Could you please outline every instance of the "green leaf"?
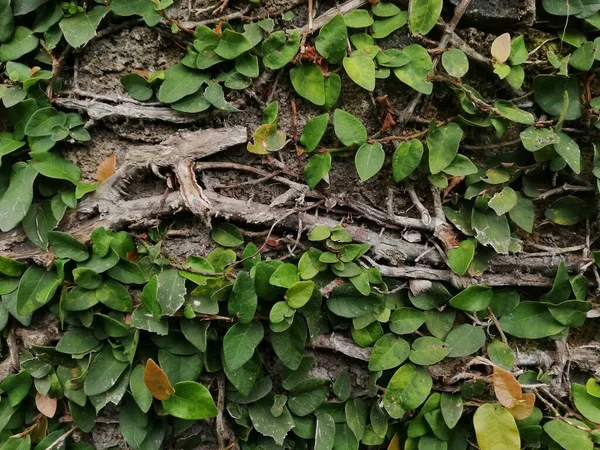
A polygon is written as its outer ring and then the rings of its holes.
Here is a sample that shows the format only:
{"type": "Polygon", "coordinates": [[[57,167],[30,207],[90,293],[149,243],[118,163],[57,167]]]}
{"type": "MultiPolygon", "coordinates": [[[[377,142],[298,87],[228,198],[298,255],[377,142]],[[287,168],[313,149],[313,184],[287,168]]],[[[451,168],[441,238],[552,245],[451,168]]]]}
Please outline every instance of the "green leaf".
{"type": "Polygon", "coordinates": [[[410,62],[410,56],[400,49],[391,49],[383,50],[378,52],[376,56],[377,61],[379,66],[391,68],[402,67],[410,62]]]}
{"type": "Polygon", "coordinates": [[[81,262],[86,260],[89,256],[88,250],[86,246],[71,236],[67,233],[55,231],[50,231],[48,234],[48,240],[55,254],[60,258],[72,259],[72,260],[81,262]]]}
{"type": "Polygon", "coordinates": [[[263,326],[258,322],[252,322],[247,324],[236,323],[228,330],[223,339],[223,353],[225,362],[230,370],[234,370],[238,369],[251,359],[258,344],[263,340],[264,334],[263,326]]]}
{"type": "Polygon", "coordinates": [[[0,255],[0,273],[6,275],[10,277],[18,277],[22,275],[28,266],[27,264],[10,258],[5,257],[0,255]]]}
{"type": "Polygon", "coordinates": [[[294,67],[290,70],[290,77],[292,85],[297,93],[302,97],[319,106],[324,106],[326,98],[325,93],[324,78],[320,68],[313,64],[302,64],[302,65],[294,67]]]}
{"type": "Polygon", "coordinates": [[[13,134],[6,132],[0,132],[0,165],[2,156],[9,154],[17,150],[25,145],[25,142],[14,139],[13,134]]]}
{"type": "Polygon", "coordinates": [[[540,301],[544,303],[550,303],[548,304],[558,305],[568,300],[571,294],[571,286],[568,273],[564,261],[561,260],[558,267],[551,291],[541,296],[540,301]]]}
{"type": "Polygon", "coordinates": [[[502,368],[508,371],[511,371],[514,365],[515,361],[515,357],[513,352],[510,346],[501,341],[494,340],[487,346],[487,350],[488,356],[492,362],[498,365],[502,368]]]}
{"type": "Polygon", "coordinates": [[[366,296],[363,295],[351,285],[344,284],[335,290],[327,302],[327,308],[336,315],[347,318],[356,318],[371,312],[384,301],[380,295],[373,294],[366,296]]]}
{"type": "Polygon", "coordinates": [[[384,407],[392,419],[399,419],[408,411],[418,408],[427,398],[430,394],[433,382],[431,377],[426,369],[415,366],[411,364],[406,364],[397,370],[390,380],[386,389],[383,399],[384,407]]]}
{"type": "Polygon", "coordinates": [[[336,432],[336,425],[332,415],[325,413],[321,413],[317,415],[315,438],[314,450],[331,450],[334,448],[334,444],[336,432]]]}
{"type": "Polygon", "coordinates": [[[517,203],[509,212],[510,219],[526,232],[531,233],[533,230],[534,216],[533,201],[518,192],[517,195],[517,203]]]}
{"type": "Polygon", "coordinates": [[[575,120],[582,116],[583,111],[583,107],[581,103],[581,88],[578,76],[573,76],[567,77],[551,75],[538,75],[534,80],[533,88],[536,103],[548,114],[556,117],[560,116],[563,103],[563,94],[566,90],[568,97],[568,108],[565,116],[565,120],[575,120]]]}
{"type": "Polygon", "coordinates": [[[203,366],[203,359],[200,353],[189,355],[179,355],[160,349],[158,355],[160,366],[167,376],[170,382],[174,384],[183,381],[193,381],[197,379],[202,372],[203,366]]]}
{"type": "Polygon", "coordinates": [[[570,65],[578,70],[583,71],[589,71],[592,67],[594,60],[596,50],[594,42],[588,42],[590,41],[584,43],[572,53],[569,61],[570,65]]]}
{"type": "Polygon", "coordinates": [[[303,307],[310,299],[313,293],[315,286],[314,282],[310,281],[299,281],[290,286],[286,292],[285,297],[287,304],[292,308],[298,309],[303,307]]]}
{"type": "Polygon", "coordinates": [[[460,275],[465,275],[475,255],[475,243],[471,240],[465,240],[460,243],[458,247],[450,249],[448,252],[448,263],[451,269],[456,273],[460,275]]]}
{"type": "Polygon", "coordinates": [[[235,67],[236,71],[245,76],[251,78],[256,78],[259,74],[258,57],[249,53],[244,54],[236,58],[235,63],[235,67]]]}
{"type": "Polygon", "coordinates": [[[448,335],[445,341],[451,348],[449,357],[462,357],[470,355],[478,351],[485,344],[486,338],[485,333],[481,327],[476,327],[469,324],[463,324],[451,331],[448,335]]]}
{"type": "Polygon", "coordinates": [[[328,174],[331,168],[331,153],[322,153],[320,154],[313,155],[305,167],[304,170],[305,179],[308,186],[313,190],[319,182],[328,174]]]}
{"type": "Polygon", "coordinates": [[[172,103],[182,99],[187,96],[196,93],[206,81],[207,77],[204,73],[189,68],[180,63],[170,66],[164,73],[165,78],[158,92],[158,100],[162,103],[172,103]]]}
{"type": "Polygon", "coordinates": [[[576,141],[563,132],[557,132],[558,142],[554,143],[554,148],[558,154],[562,157],[573,171],[577,174],[579,174],[581,170],[581,155],[579,146],[576,141]]]}
{"type": "Polygon", "coordinates": [[[162,405],[166,412],[175,417],[186,420],[200,420],[216,416],[218,412],[217,408],[211,395],[207,388],[199,383],[192,381],[182,381],[174,385],[175,392],[169,399],[162,401],[162,405]]]}
{"type": "Polygon", "coordinates": [[[38,110],[31,116],[25,128],[25,135],[32,137],[38,137],[49,136],[53,133],[53,129],[58,126],[64,126],[67,120],[67,116],[65,113],[58,111],[52,107],[46,107],[38,110]]]}
{"type": "Polygon", "coordinates": [[[410,0],[409,5],[409,22],[411,31],[413,35],[421,34],[425,35],[431,31],[439,19],[443,5],[443,0],[410,0]]]}
{"type": "Polygon", "coordinates": [[[0,200],[0,231],[5,232],[9,231],[18,225],[27,213],[31,205],[33,197],[33,183],[38,173],[35,169],[28,164],[23,162],[17,162],[12,167],[9,186],[0,200]]]}
{"type": "Polygon", "coordinates": [[[148,26],[153,26],[160,22],[162,17],[159,12],[155,10],[155,4],[151,2],[150,3],[144,0],[111,0],[110,5],[111,11],[118,16],[124,16],[141,15],[148,26]]]}
{"type": "Polygon", "coordinates": [[[368,412],[367,406],[364,400],[360,398],[356,398],[347,401],[345,405],[345,415],[347,424],[354,434],[357,441],[361,441],[364,437],[368,412]]]}
{"type": "Polygon", "coordinates": [[[535,122],[535,117],[530,113],[519,108],[510,102],[502,100],[499,100],[494,103],[494,106],[498,111],[501,116],[511,121],[522,124],[527,125],[533,125],[535,122]]]}
{"type": "Polygon", "coordinates": [[[0,43],[4,43],[10,40],[14,32],[15,28],[14,18],[13,11],[11,8],[11,0],[0,0],[0,43]]]}
{"type": "Polygon", "coordinates": [[[340,109],[336,109],[334,112],[334,130],[336,135],[342,143],[344,145],[349,147],[354,146],[359,146],[367,141],[367,131],[363,124],[354,116],[340,109]]]}
{"type": "Polygon", "coordinates": [[[356,9],[348,13],[343,16],[344,20],[346,26],[350,28],[363,28],[371,26],[373,23],[373,19],[369,14],[367,10],[356,9]]]}
{"type": "Polygon", "coordinates": [[[272,285],[288,289],[297,282],[299,281],[298,271],[296,265],[289,263],[285,263],[278,266],[270,277],[269,282],[272,285]]]}
{"type": "Polygon", "coordinates": [[[318,146],[327,128],[329,117],[329,113],[325,113],[311,119],[307,122],[299,139],[300,144],[309,152],[314,151],[318,146]]]}
{"type": "Polygon", "coordinates": [[[125,90],[136,100],[141,101],[146,101],[152,98],[154,94],[153,90],[148,82],[145,78],[140,75],[136,73],[131,73],[122,77],[120,81],[125,90]]]}
{"type": "Polygon", "coordinates": [[[186,291],[185,284],[185,279],[179,275],[177,271],[172,269],[167,269],[158,274],[157,279],[157,300],[160,306],[163,315],[171,316],[175,314],[184,303],[186,291]]]}
{"type": "Polygon", "coordinates": [[[366,143],[361,145],[355,155],[355,165],[361,181],[367,181],[378,173],[383,166],[385,159],[385,153],[381,144],[377,142],[378,143],[370,144],[366,143]]]}
{"type": "Polygon", "coordinates": [[[352,388],[352,383],[350,374],[348,370],[344,370],[337,375],[333,388],[333,392],[340,400],[345,401],[350,397],[352,388]]]}
{"type": "Polygon", "coordinates": [[[559,225],[568,226],[574,225],[582,221],[594,213],[594,208],[586,202],[575,196],[565,196],[553,202],[551,206],[545,212],[545,217],[549,220],[559,225]]]}
{"type": "Polygon", "coordinates": [[[114,310],[124,312],[131,312],[133,309],[133,303],[130,295],[127,289],[120,283],[114,280],[109,279],[104,281],[102,285],[96,289],[96,296],[99,301],[108,307],[114,310]]]}
{"type": "Polygon", "coordinates": [[[142,412],[147,413],[152,405],[153,398],[151,393],[144,382],[144,364],[138,364],[131,373],[129,381],[129,387],[135,401],[142,412]]]}
{"type": "Polygon", "coordinates": [[[504,332],[516,337],[528,339],[538,339],[554,335],[561,332],[565,327],[554,319],[546,306],[540,303],[531,301],[521,302],[511,314],[505,316],[500,319],[500,325],[504,332]]]}
{"type": "Polygon", "coordinates": [[[423,312],[412,308],[405,307],[395,310],[390,318],[389,326],[391,331],[397,334],[410,334],[414,332],[424,324],[426,320],[426,314],[423,312]]]}
{"type": "Polygon", "coordinates": [[[488,206],[494,210],[498,216],[503,215],[512,210],[516,205],[518,200],[517,193],[511,188],[507,186],[500,192],[496,193],[488,203],[488,206]]]}
{"type": "Polygon", "coordinates": [[[81,177],[81,172],[78,166],[67,160],[59,156],[52,153],[47,152],[33,154],[34,160],[30,161],[30,165],[41,174],[49,178],[66,180],[71,182],[76,185],[79,181],[81,177]]]}
{"type": "Polygon", "coordinates": [[[296,370],[301,364],[304,352],[304,348],[307,336],[307,330],[306,325],[303,319],[296,315],[290,327],[283,331],[278,333],[270,332],[271,343],[276,354],[285,366],[292,370],[296,370]]]}
{"type": "Polygon", "coordinates": [[[369,91],[373,91],[375,88],[375,64],[372,58],[363,51],[358,50],[350,55],[343,58],[343,66],[348,76],[357,84],[361,87],[369,91]]]}
{"type": "Polygon", "coordinates": [[[90,352],[97,347],[100,341],[94,337],[93,332],[87,329],[81,328],[76,328],[66,332],[56,345],[56,350],[59,352],[74,355],[78,355],[90,352]]]}
{"type": "Polygon", "coordinates": [[[451,296],[447,289],[440,282],[432,282],[431,287],[427,290],[416,295],[409,290],[409,299],[412,304],[419,309],[428,310],[439,307],[446,304],[451,297],[451,296]]]}
{"type": "Polygon", "coordinates": [[[213,227],[211,234],[211,238],[215,241],[222,246],[227,247],[236,247],[241,245],[244,243],[244,239],[239,229],[235,226],[231,224],[227,223],[222,223],[213,227]]]}
{"type": "Polygon", "coordinates": [[[587,419],[597,424],[600,423],[600,398],[590,395],[584,385],[572,383],[571,388],[574,403],[577,410],[579,412],[587,419]]]}
{"type": "Polygon", "coordinates": [[[334,64],[340,63],[346,54],[346,50],[348,35],[343,15],[337,14],[322,27],[315,42],[315,46],[317,50],[329,63],[334,64]]]}
{"type": "Polygon", "coordinates": [[[380,17],[389,17],[394,16],[400,13],[401,11],[398,6],[391,2],[380,1],[372,5],[372,11],[375,16],[380,17]]]}
{"type": "Polygon", "coordinates": [[[459,144],[463,136],[463,132],[459,125],[455,123],[451,123],[438,128],[436,128],[427,136],[427,144],[429,151],[429,164],[431,173],[435,174],[440,172],[450,165],[457,156],[459,144]]]}
{"type": "Polygon", "coordinates": [[[143,269],[136,263],[125,260],[121,260],[114,266],[107,270],[107,274],[112,278],[126,284],[144,284],[147,280],[147,276],[143,269]]]}
{"type": "Polygon", "coordinates": [[[271,437],[277,445],[282,446],[285,438],[288,433],[294,426],[294,421],[287,407],[283,407],[283,412],[276,418],[271,412],[272,398],[266,397],[259,401],[253,403],[248,406],[248,413],[254,427],[262,435],[271,437]]]}
{"type": "Polygon", "coordinates": [[[441,413],[445,422],[449,429],[454,429],[460,419],[462,415],[464,406],[462,398],[460,393],[455,394],[447,393],[442,393],[441,399],[440,403],[441,413]]]}
{"type": "Polygon", "coordinates": [[[478,444],[481,450],[519,450],[521,446],[519,431],[515,422],[513,415],[499,404],[484,404],[477,409],[473,417],[473,421],[478,444]]]}
{"type": "Polygon", "coordinates": [[[408,358],[410,351],[410,346],[405,340],[397,337],[393,334],[386,334],[377,340],[371,352],[368,367],[370,371],[382,371],[398,367],[408,358]]]}
{"type": "Polygon", "coordinates": [[[217,55],[230,60],[235,59],[243,53],[251,49],[252,45],[248,39],[243,35],[245,34],[238,33],[230,29],[225,29],[222,37],[217,46],[214,50],[217,55]]]}
{"type": "Polygon", "coordinates": [[[334,106],[338,99],[340,95],[341,91],[341,77],[337,73],[331,72],[324,78],[324,83],[325,101],[323,105],[324,110],[328,111],[334,106]]]}
{"type": "Polygon", "coordinates": [[[20,280],[18,289],[16,293],[16,311],[21,315],[30,314],[44,305],[51,300],[61,280],[58,278],[57,273],[53,270],[47,271],[40,267],[32,264],[25,272],[20,280]]]}
{"type": "Polygon", "coordinates": [[[102,394],[112,388],[117,382],[121,375],[129,365],[128,362],[123,362],[116,359],[110,345],[105,345],[103,349],[95,356],[90,365],[87,376],[84,382],[84,391],[87,396],[102,394]]]}
{"type": "Polygon", "coordinates": [[[492,246],[496,252],[503,254],[508,254],[511,240],[510,229],[506,215],[498,216],[494,211],[490,210],[482,213],[475,208],[472,209],[471,224],[476,233],[476,239],[482,244],[492,246]]]}
{"type": "Polygon", "coordinates": [[[139,448],[142,444],[148,433],[148,418],[143,411],[142,412],[135,402],[128,397],[121,403],[119,410],[119,428],[126,442],[133,448],[139,448]]]}
{"type": "Polygon", "coordinates": [[[413,44],[402,49],[411,59],[410,63],[401,67],[394,69],[394,74],[403,82],[417,91],[426,95],[430,95],[433,89],[433,83],[427,79],[433,68],[433,64],[429,54],[421,45],[413,44]]]}
{"type": "Polygon", "coordinates": [[[412,349],[409,356],[411,362],[423,366],[432,365],[444,359],[450,352],[450,347],[442,341],[436,338],[429,336],[425,336],[416,339],[412,345],[412,349]]]}
{"type": "Polygon", "coordinates": [[[461,78],[468,72],[469,68],[469,63],[468,59],[466,55],[462,50],[458,49],[450,49],[442,54],[442,64],[447,73],[452,76],[457,78],[461,78]]]}
{"type": "Polygon", "coordinates": [[[12,34],[12,38],[8,41],[0,45],[0,61],[14,61],[36,49],[39,43],[39,39],[34,35],[30,29],[21,26],[17,26],[12,34]]]}
{"type": "Polygon", "coordinates": [[[254,287],[254,281],[247,272],[240,272],[237,277],[230,295],[228,305],[228,311],[230,315],[239,318],[240,323],[247,324],[251,322],[256,312],[257,304],[257,296],[254,287]]]}
{"type": "Polygon", "coordinates": [[[423,153],[423,145],[419,140],[415,139],[401,143],[396,149],[392,158],[392,167],[394,180],[398,183],[408,176],[419,166],[423,153]]]}
{"type": "Polygon", "coordinates": [[[391,16],[380,19],[375,20],[372,26],[372,37],[375,39],[380,39],[384,38],[388,36],[392,33],[405,25],[408,21],[408,11],[400,11],[399,13],[391,16]]]}
{"type": "Polygon", "coordinates": [[[558,419],[553,419],[545,423],[543,426],[544,431],[557,443],[565,450],[593,450],[594,446],[593,442],[589,439],[589,432],[585,431],[586,426],[584,422],[579,421],[575,419],[569,418],[567,423],[564,422],[558,419]]]}
{"type": "Polygon", "coordinates": [[[323,404],[328,395],[329,389],[327,379],[309,378],[295,385],[290,393],[290,397],[288,402],[288,406],[291,412],[297,416],[304,417],[312,413],[323,404]]]}
{"type": "Polygon", "coordinates": [[[301,37],[299,32],[294,30],[290,34],[289,39],[286,41],[285,31],[278,31],[271,33],[267,39],[261,44],[261,52],[263,56],[263,63],[265,67],[271,70],[277,70],[288,64],[294,57],[299,49],[301,37]]]}
{"type": "Polygon", "coordinates": [[[71,46],[76,48],[81,47],[88,43],[96,34],[96,30],[104,16],[108,13],[109,8],[102,6],[95,6],[90,12],[79,12],[70,17],[64,18],[59,22],[59,26],[63,33],[64,38],[71,46]]]}

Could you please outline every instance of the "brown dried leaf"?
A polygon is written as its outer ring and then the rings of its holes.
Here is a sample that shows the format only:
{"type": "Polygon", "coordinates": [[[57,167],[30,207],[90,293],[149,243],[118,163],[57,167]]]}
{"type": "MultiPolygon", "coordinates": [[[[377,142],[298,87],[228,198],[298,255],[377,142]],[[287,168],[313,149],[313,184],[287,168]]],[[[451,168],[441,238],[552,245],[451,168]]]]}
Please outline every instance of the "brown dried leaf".
{"type": "Polygon", "coordinates": [[[496,38],[492,44],[491,49],[491,54],[495,62],[501,64],[505,63],[508,59],[510,55],[511,47],[511,37],[509,33],[504,33],[496,38]]]}
{"type": "Polygon", "coordinates": [[[37,409],[46,417],[51,418],[55,415],[57,407],[57,399],[42,395],[37,392],[35,400],[37,409]]]}
{"type": "Polygon", "coordinates": [[[533,410],[535,403],[536,398],[534,393],[525,393],[516,403],[514,407],[508,409],[514,417],[518,420],[523,420],[530,416],[533,410]]]}
{"type": "Polygon", "coordinates": [[[521,386],[514,376],[509,372],[494,366],[493,376],[492,376],[495,395],[500,403],[507,408],[513,408],[522,397],[522,391],[521,386]]]}
{"type": "Polygon", "coordinates": [[[151,393],[157,400],[166,400],[170,398],[175,391],[170,382],[167,376],[164,372],[152,359],[148,359],[145,367],[144,376],[144,382],[151,393]]]}
{"type": "Polygon", "coordinates": [[[380,131],[384,132],[393,127],[397,124],[390,112],[387,112],[380,131]]]}
{"type": "Polygon", "coordinates": [[[116,154],[112,153],[109,157],[102,161],[98,167],[96,177],[99,184],[103,182],[114,174],[116,167],[117,161],[116,154]]]}

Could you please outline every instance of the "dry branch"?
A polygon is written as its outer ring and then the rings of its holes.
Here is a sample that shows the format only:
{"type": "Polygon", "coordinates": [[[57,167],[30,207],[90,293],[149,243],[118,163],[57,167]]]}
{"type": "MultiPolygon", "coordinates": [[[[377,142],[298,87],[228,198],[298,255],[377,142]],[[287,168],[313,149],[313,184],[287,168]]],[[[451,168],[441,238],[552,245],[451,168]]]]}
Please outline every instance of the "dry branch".
{"type": "MultiPolygon", "coordinates": [[[[110,229],[132,228],[141,229],[156,225],[161,218],[172,216],[181,211],[193,212],[207,224],[210,218],[216,217],[266,227],[277,226],[295,233],[308,231],[319,224],[331,227],[341,222],[329,215],[317,215],[298,208],[288,209],[224,196],[210,189],[201,190],[193,170],[194,162],[247,141],[247,131],[243,126],[178,133],[158,145],[152,146],[147,145],[131,149],[114,175],[101,184],[98,190],[80,203],[77,209],[66,216],[59,228],[86,242],[92,231],[100,226],[110,229]],[[135,199],[129,199],[129,183],[149,173],[151,168],[156,173],[165,170],[175,173],[179,182],[179,189],[166,195],[135,199]]],[[[459,288],[471,283],[492,285],[549,286],[561,258],[551,253],[528,258],[517,255],[497,255],[490,261],[489,272],[479,277],[458,277],[444,267],[444,259],[428,245],[405,241],[398,231],[387,229],[377,232],[363,225],[345,224],[346,228],[356,241],[365,242],[371,245],[371,255],[380,265],[383,275],[404,279],[420,279],[448,282],[459,288]],[[418,261],[420,266],[412,267],[418,261]]],[[[50,252],[33,246],[19,229],[0,236],[0,254],[20,260],[32,260],[46,266],[54,257],[50,252]]],[[[385,226],[390,224],[432,232],[431,226],[424,225],[421,220],[396,216],[390,217],[378,210],[359,203],[337,199],[340,203],[357,210],[367,218],[385,226]]],[[[570,271],[580,272],[589,259],[571,255],[563,257],[570,271]]],[[[290,181],[287,185],[299,196],[306,194],[306,190],[303,184],[290,181]]],[[[203,169],[202,162],[195,167],[203,169]]]]}

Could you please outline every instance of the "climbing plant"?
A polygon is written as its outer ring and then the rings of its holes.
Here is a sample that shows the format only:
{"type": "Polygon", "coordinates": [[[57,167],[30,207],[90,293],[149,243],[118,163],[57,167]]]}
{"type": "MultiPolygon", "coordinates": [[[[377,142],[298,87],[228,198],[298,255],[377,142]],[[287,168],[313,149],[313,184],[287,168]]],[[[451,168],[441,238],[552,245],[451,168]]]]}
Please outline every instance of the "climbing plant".
{"type": "Polygon", "coordinates": [[[569,327],[581,327],[591,306],[587,300],[587,281],[584,276],[569,277],[561,264],[552,289],[537,301],[522,300],[517,291],[473,285],[461,291],[436,281],[427,292],[384,279],[377,269],[360,263],[370,245],[355,242],[343,226],[315,226],[307,237],[312,244],[294,261],[264,260],[256,244],[247,242],[238,228],[226,223],[214,227],[211,237],[220,245],[205,256],[192,256],[179,265],[160,254],[164,231],[155,228],[148,239],[135,241],[129,233],[95,229],[89,247],[62,232],[48,232],[49,246],[57,257],[49,269],[0,257],[0,326],[5,327],[10,316],[26,328],[37,315],[44,314],[67,330],[54,346],[36,346],[20,351],[19,360],[21,370],[0,382],[3,448],[26,448],[30,445],[47,447],[75,428],[85,432],[93,430],[97,416],[110,404],[119,405],[120,430],[130,448],[162,448],[168,428],[185,429],[195,421],[219,414],[209,387],[224,399],[242,447],[296,445],[304,446],[313,439],[315,448],[356,448],[360,445],[379,445],[390,439],[425,448],[467,448],[468,441],[476,438],[481,448],[514,448],[538,442],[543,436],[559,442],[577,442],[578,448],[592,448],[600,407],[597,383],[592,377],[586,386],[573,384],[574,404],[585,420],[574,420],[555,411],[556,417],[544,421],[533,392],[522,392],[543,382],[548,375],[528,370],[517,378],[512,373],[516,357],[505,339],[491,339],[484,329],[488,321],[510,336],[532,339],[563,335],[569,327]],[[365,347],[370,375],[361,395],[348,370],[331,380],[310,375],[315,359],[304,350],[324,332],[349,329],[354,343],[344,343],[356,352],[365,347]],[[435,392],[428,366],[465,357],[492,370],[492,376],[465,382],[459,391],[435,392]],[[216,379],[222,371],[227,386],[198,381],[216,379]],[[262,356],[262,351],[273,352],[276,364],[262,356]],[[271,374],[280,365],[281,376],[271,374]]]}
{"type": "MultiPolygon", "coordinates": [[[[595,377],[570,382],[571,403],[564,404],[545,388],[556,374],[519,369],[511,343],[518,339],[561,339],[585,325],[596,301],[585,269],[598,270],[600,254],[586,244],[593,261],[573,276],[561,262],[550,290],[500,288],[479,283],[462,286],[457,282],[412,280],[407,286],[383,275],[369,256],[370,246],[349,233],[344,225],[312,227],[301,246],[299,236],[291,256],[271,255],[260,242],[247,241],[239,227],[215,222],[211,235],[217,246],[209,253],[175,262],[162,253],[168,229],[164,224],[138,236],[98,227],[84,243],[57,227],[67,212],[98,186],[82,180],[80,167],[64,157],[63,149],[92,139],[83,116],[56,108],[54,96],[64,88],[60,72],[73,50],[85,47],[116,17],[140,17],[148,27],[168,25],[185,47],[179,63],[154,72],[138,70],[122,77],[121,85],[137,103],[158,101],[185,115],[217,110],[235,115],[244,107],[230,100],[230,91],[244,91],[266,73],[282,70],[300,100],[314,108],[302,131],[289,137],[278,122],[280,104],[269,102],[246,150],[260,158],[293,146],[304,163],[305,187],[319,193],[329,181],[329,172],[341,158],[352,156],[361,183],[388,175],[390,184],[426,180],[440,200],[440,221],[448,220],[456,229],[440,249],[454,281],[483,274],[493,254],[519,253],[541,213],[549,224],[574,227],[596,214],[593,193],[600,188],[600,157],[595,143],[580,139],[582,133],[596,138],[600,106],[592,81],[599,48],[600,1],[542,1],[545,13],[568,20],[553,37],[537,45],[522,34],[500,34],[489,44],[486,57],[458,40],[449,40],[468,2],[460,2],[450,23],[443,20],[443,0],[410,0],[407,11],[392,2],[377,1],[343,14],[333,13],[313,28],[277,29],[289,21],[266,17],[230,19],[190,28],[170,15],[171,0],[63,2],[52,0],[0,0],[0,97],[5,117],[0,135],[0,231],[7,233],[20,226],[32,244],[48,251],[47,267],[0,256],[0,325],[10,360],[19,369],[0,380],[0,450],[23,449],[90,448],[72,436],[93,431],[105,411],[117,405],[120,431],[129,448],[154,450],[168,446],[172,435],[189,429],[197,421],[214,418],[221,443],[246,449],[305,448],[346,450],[386,445],[392,450],[562,448],[566,450],[590,450],[600,443],[600,390],[595,377]],[[375,99],[384,111],[379,129],[370,135],[362,120],[338,106],[343,82],[353,83],[370,95],[392,79],[418,99],[442,88],[453,93],[457,114],[431,118],[411,132],[396,128],[409,122],[414,108],[399,116],[385,96],[375,99]],[[315,369],[318,356],[310,347],[339,351],[367,367],[369,374],[357,382],[355,374],[343,369],[333,380],[321,377],[315,369]],[[14,325],[28,329],[38,323],[57,324],[57,341],[16,348],[14,325]],[[470,82],[474,62],[484,67],[513,97],[488,100],[470,82]],[[482,131],[496,136],[500,143],[473,147],[462,142],[482,131]],[[436,376],[436,366],[458,363],[456,376],[446,381],[436,376]],[[411,43],[396,49],[387,38],[395,34],[411,35],[411,43]],[[508,149],[486,159],[472,152],[508,149]],[[549,203],[543,201],[554,194],[566,194],[549,203]],[[556,179],[575,182],[556,188],[556,179]]],[[[110,159],[102,169],[99,183],[111,177],[116,163],[110,159]]],[[[439,222],[427,229],[438,233],[439,222]]]]}

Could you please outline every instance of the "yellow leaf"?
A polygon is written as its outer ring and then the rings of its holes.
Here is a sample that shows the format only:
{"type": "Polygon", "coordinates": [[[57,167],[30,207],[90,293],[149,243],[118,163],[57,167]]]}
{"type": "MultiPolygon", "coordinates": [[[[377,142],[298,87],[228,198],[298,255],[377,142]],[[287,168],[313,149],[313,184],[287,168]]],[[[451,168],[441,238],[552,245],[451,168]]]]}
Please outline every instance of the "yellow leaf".
{"type": "Polygon", "coordinates": [[[103,182],[114,174],[116,167],[117,159],[114,153],[109,156],[109,157],[102,161],[98,167],[96,177],[99,184],[103,182]]]}
{"type": "Polygon", "coordinates": [[[400,447],[400,439],[398,434],[396,432],[393,437],[388,446],[387,450],[401,450],[400,447]]]}
{"type": "Polygon", "coordinates": [[[148,359],[145,367],[144,376],[144,382],[151,393],[157,400],[166,400],[170,398],[175,391],[170,382],[167,376],[164,372],[152,359],[148,359]]]}
{"type": "Polygon", "coordinates": [[[42,395],[37,392],[35,400],[37,409],[46,417],[51,418],[55,415],[57,407],[57,399],[42,395]]]}
{"type": "Polygon", "coordinates": [[[510,408],[509,410],[517,420],[523,420],[530,416],[533,410],[535,403],[535,394],[531,393],[525,393],[516,403],[514,407],[510,408]]]}
{"type": "Polygon", "coordinates": [[[504,406],[508,408],[514,407],[518,400],[520,400],[522,396],[522,392],[520,384],[511,373],[497,367],[494,367],[493,378],[492,376],[495,395],[499,402],[504,406]]]}
{"type": "Polygon", "coordinates": [[[480,450],[520,450],[521,446],[519,432],[514,417],[504,408],[498,404],[484,404],[478,408],[473,417],[473,422],[477,440],[480,450]]]}
{"type": "Polygon", "coordinates": [[[39,442],[44,439],[47,435],[48,427],[48,420],[46,416],[42,415],[39,419],[36,426],[31,432],[31,438],[32,442],[39,442]]]}
{"type": "Polygon", "coordinates": [[[491,48],[491,52],[492,56],[497,63],[501,64],[507,61],[510,55],[511,47],[511,38],[509,33],[504,33],[496,38],[492,44],[491,48]]]}

